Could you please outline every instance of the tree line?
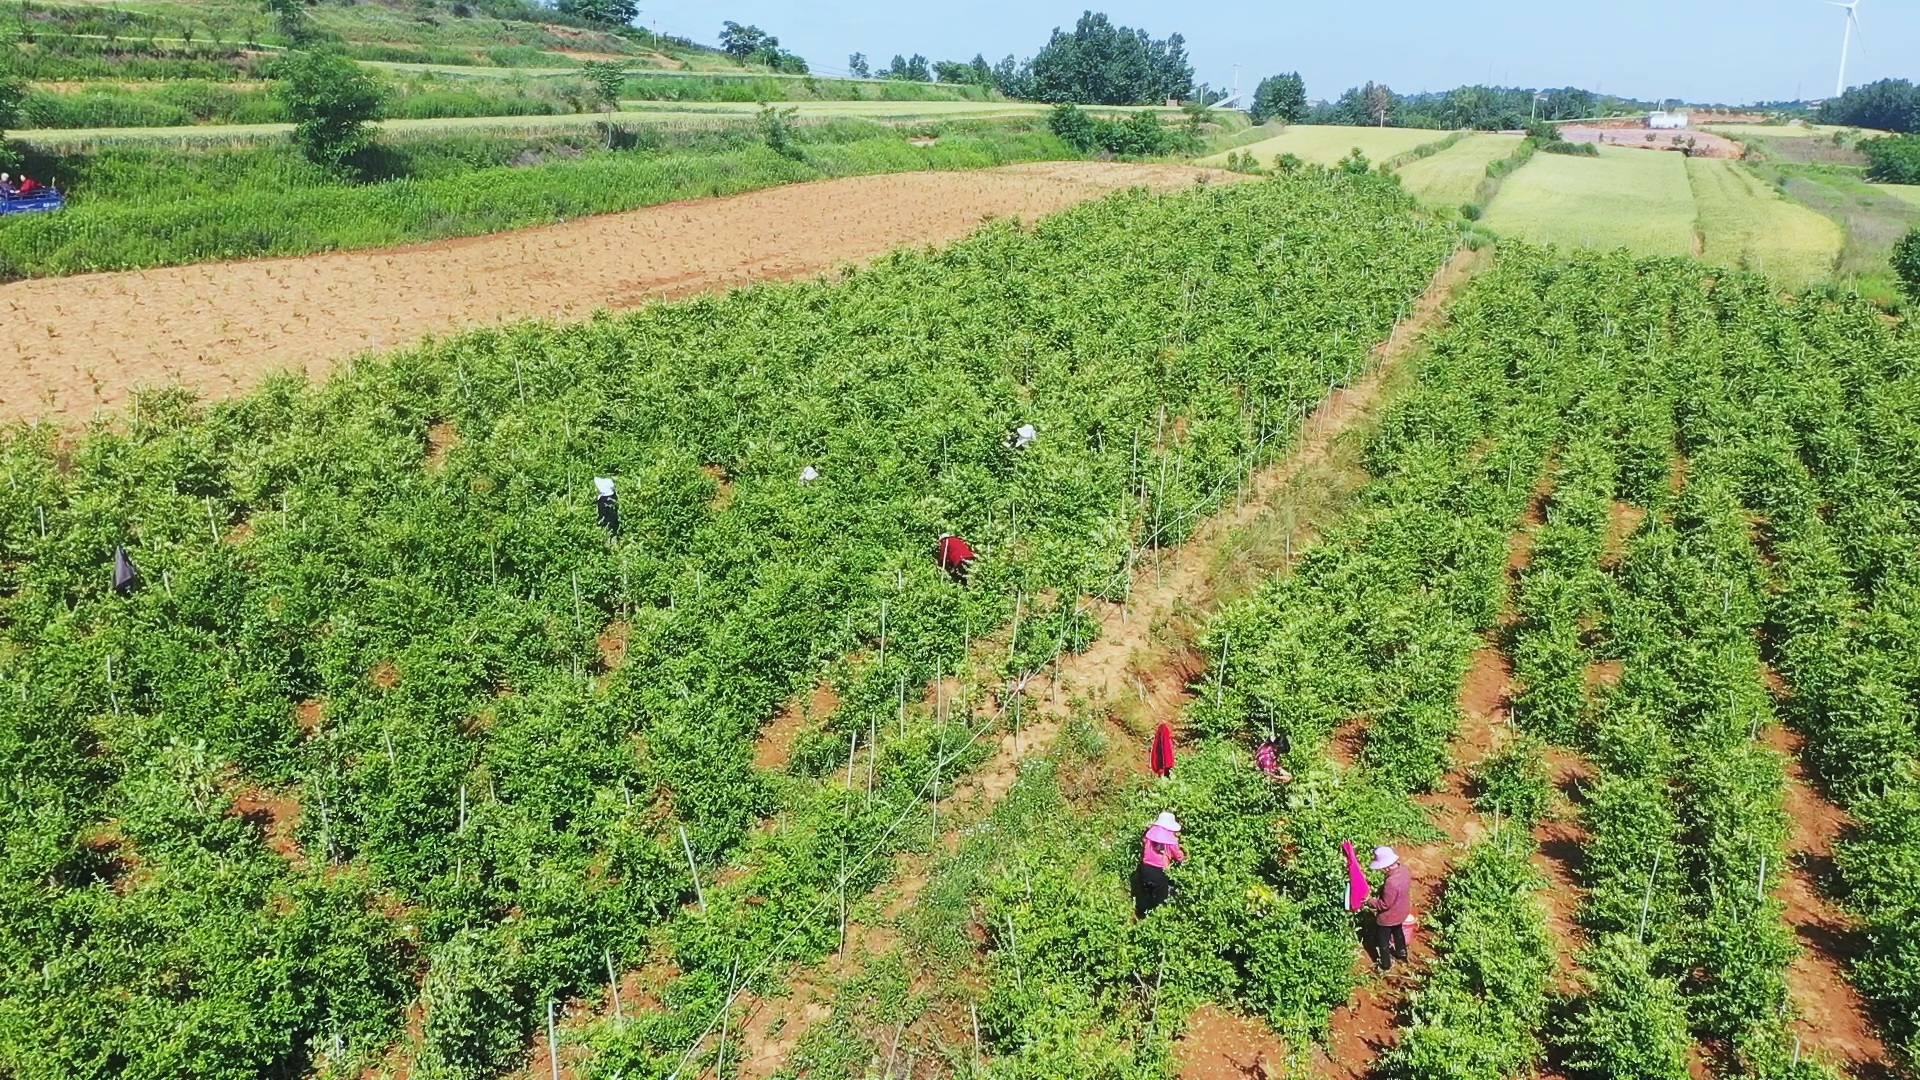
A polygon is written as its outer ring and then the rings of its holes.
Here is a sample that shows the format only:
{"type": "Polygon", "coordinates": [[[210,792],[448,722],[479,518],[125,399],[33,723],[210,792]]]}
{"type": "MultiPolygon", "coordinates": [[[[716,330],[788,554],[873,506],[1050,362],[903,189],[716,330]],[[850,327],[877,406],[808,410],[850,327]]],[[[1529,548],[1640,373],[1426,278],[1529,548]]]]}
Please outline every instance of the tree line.
{"type": "Polygon", "coordinates": [[[1439,129],[1514,130],[1526,128],[1531,122],[1570,120],[1609,114],[1639,104],[1573,87],[1536,90],[1528,88],[1474,85],[1404,96],[1382,83],[1370,82],[1349,88],[1333,101],[1309,101],[1302,77],[1295,71],[1263,78],[1255,92],[1248,110],[1257,124],[1269,122],[1384,126],[1439,129]]]}
{"type": "Polygon", "coordinates": [[[923,55],[895,56],[889,66],[877,69],[863,52],[848,58],[852,76],[988,86],[1011,98],[1060,104],[1130,105],[1156,104],[1170,99],[1184,101],[1197,96],[1193,70],[1182,35],[1175,33],[1159,40],[1144,30],[1118,25],[1104,14],[1086,10],[1071,31],[1056,28],[1042,48],[1024,62],[1011,54],[992,65],[981,54],[968,61],[930,61],[923,55]]]}
{"type": "Polygon", "coordinates": [[[1920,132],[1920,87],[1905,79],[1884,79],[1876,82],[1850,88],[1841,95],[1823,102],[1815,114],[1820,123],[1906,133],[1920,132]]]}

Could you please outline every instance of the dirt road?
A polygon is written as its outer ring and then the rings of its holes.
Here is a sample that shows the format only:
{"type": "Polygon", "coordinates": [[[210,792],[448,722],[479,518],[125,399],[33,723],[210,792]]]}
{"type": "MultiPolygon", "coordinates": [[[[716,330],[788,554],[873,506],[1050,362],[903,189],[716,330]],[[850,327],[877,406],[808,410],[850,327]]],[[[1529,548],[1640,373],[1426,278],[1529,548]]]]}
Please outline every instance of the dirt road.
{"type": "Polygon", "coordinates": [[[1067,162],[1018,165],[983,171],[876,175],[786,186],[726,198],[689,201],[526,230],[397,248],[26,281],[0,286],[0,419],[79,421],[124,403],[132,389],[178,384],[215,398],[245,391],[273,370],[296,369],[321,377],[334,362],[363,350],[402,346],[429,335],[530,317],[562,319],[756,281],[810,276],[871,259],[895,247],[949,242],[994,217],[1037,218],[1120,188],[1139,185],[1165,191],[1234,175],[1184,166],[1067,162]]]}

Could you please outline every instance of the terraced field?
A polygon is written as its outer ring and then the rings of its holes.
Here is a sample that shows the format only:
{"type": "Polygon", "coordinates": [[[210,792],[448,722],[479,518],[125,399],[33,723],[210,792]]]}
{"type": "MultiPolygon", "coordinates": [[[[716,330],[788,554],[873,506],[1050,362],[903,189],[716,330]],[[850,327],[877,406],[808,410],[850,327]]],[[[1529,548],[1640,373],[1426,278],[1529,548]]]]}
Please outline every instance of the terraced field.
{"type": "Polygon", "coordinates": [[[1494,232],[1540,243],[1604,249],[1623,247],[1644,255],[1685,255],[1693,253],[1696,207],[1684,157],[1677,154],[1603,147],[1598,158],[1542,154],[1509,177],[1482,220],[1494,232]]]}
{"type": "Polygon", "coordinates": [[[1755,269],[1794,287],[1829,277],[1845,243],[1843,228],[1822,214],[1788,199],[1739,162],[1722,159],[1688,158],[1685,166],[1694,193],[1699,233],[1703,238],[1703,257],[1712,262],[1755,269]]]}
{"type": "Polygon", "coordinates": [[[1424,202],[1437,207],[1454,207],[1473,199],[1482,181],[1488,164],[1513,153],[1521,141],[1521,136],[1501,133],[1474,133],[1445,150],[1402,166],[1398,171],[1405,186],[1424,202]]]}
{"type": "MultiPolygon", "coordinates": [[[[1291,125],[1280,135],[1237,149],[1236,153],[1251,154],[1262,166],[1270,166],[1275,158],[1284,154],[1292,154],[1307,162],[1331,165],[1348,155],[1357,147],[1372,161],[1378,162],[1442,138],[1444,133],[1427,129],[1385,128],[1333,125],[1291,125]]],[[[1200,159],[1202,165],[1220,165],[1226,162],[1227,152],[1200,159]]]]}

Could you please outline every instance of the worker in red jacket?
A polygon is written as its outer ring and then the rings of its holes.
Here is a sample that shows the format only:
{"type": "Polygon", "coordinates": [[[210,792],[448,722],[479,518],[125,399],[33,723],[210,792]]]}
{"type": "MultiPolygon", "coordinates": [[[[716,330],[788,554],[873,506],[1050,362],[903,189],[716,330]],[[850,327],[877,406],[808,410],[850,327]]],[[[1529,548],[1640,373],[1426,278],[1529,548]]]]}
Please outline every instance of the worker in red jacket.
{"type": "Polygon", "coordinates": [[[976,557],[968,542],[952,533],[942,533],[936,547],[936,560],[955,582],[966,584],[972,563],[976,557]]]}
{"type": "Polygon", "coordinates": [[[1390,846],[1375,847],[1369,870],[1386,870],[1385,879],[1379,892],[1363,906],[1377,913],[1369,945],[1378,969],[1383,972],[1390,972],[1396,960],[1406,962],[1408,955],[1405,927],[1411,916],[1411,871],[1390,846]]]}

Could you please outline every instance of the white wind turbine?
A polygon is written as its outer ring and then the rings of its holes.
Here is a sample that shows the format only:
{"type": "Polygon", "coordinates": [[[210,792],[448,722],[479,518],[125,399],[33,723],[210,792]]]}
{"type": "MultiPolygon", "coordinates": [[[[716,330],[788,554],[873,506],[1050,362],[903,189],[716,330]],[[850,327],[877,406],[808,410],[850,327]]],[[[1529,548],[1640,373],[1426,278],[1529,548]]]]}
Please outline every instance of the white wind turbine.
{"type": "Polygon", "coordinates": [[[1843,3],[1838,0],[1826,0],[1831,6],[1841,7],[1846,13],[1846,21],[1843,33],[1843,43],[1835,96],[1844,94],[1846,87],[1845,71],[1851,39],[1857,26],[1857,7],[1860,0],[1849,0],[1843,3]]]}

